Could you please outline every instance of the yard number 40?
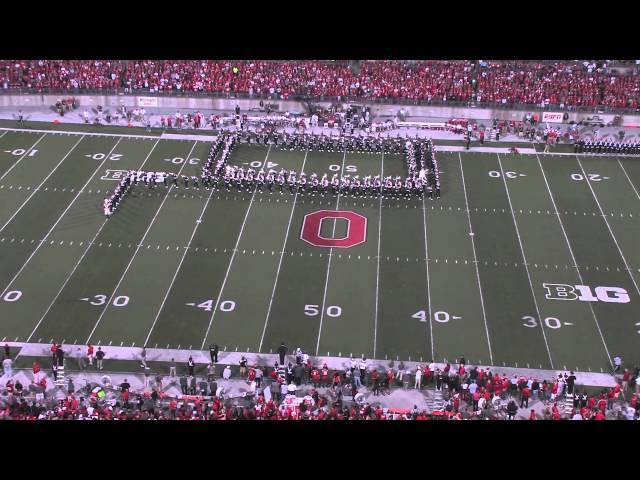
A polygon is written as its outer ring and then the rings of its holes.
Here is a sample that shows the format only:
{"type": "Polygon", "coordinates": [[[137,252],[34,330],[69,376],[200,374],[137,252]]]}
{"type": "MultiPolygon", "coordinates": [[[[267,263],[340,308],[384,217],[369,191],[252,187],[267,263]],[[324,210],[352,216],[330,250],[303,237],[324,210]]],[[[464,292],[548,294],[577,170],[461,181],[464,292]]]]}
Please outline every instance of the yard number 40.
{"type": "MultiPolygon", "coordinates": [[[[463,318],[459,316],[452,315],[445,311],[437,311],[433,313],[433,318],[436,322],[443,323],[447,323],[452,319],[457,320],[463,318]]],[[[421,322],[428,322],[428,313],[424,310],[419,310],[410,317],[417,319],[421,322]]]]}

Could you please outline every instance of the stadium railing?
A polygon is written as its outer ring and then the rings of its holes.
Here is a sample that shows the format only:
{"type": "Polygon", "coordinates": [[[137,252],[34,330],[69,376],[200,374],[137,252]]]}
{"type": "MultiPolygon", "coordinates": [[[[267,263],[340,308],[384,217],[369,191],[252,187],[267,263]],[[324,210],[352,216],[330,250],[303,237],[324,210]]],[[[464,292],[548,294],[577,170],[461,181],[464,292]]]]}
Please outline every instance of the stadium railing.
{"type": "Polygon", "coordinates": [[[428,106],[438,106],[476,108],[484,108],[525,111],[536,111],[559,110],[567,112],[572,112],[602,114],[640,114],[640,108],[616,108],[603,105],[593,106],[574,106],[566,105],[562,108],[555,104],[544,105],[540,104],[530,104],[447,100],[417,100],[413,99],[363,96],[314,96],[302,93],[290,95],[285,99],[279,94],[269,94],[237,92],[231,93],[223,92],[173,91],[151,91],[147,89],[110,88],[100,89],[31,89],[19,87],[11,87],[6,89],[0,87],[0,94],[5,95],[112,95],[120,96],[133,95],[164,97],[243,99],[274,101],[286,100],[307,102],[356,103],[367,102],[386,105],[428,106]]]}

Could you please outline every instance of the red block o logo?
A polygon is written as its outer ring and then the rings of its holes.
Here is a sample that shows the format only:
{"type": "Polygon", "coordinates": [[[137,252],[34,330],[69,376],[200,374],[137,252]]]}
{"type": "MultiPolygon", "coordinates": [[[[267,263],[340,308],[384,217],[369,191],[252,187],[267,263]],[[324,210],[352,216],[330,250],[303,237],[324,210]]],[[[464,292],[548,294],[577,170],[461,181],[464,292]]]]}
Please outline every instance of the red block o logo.
{"type": "Polygon", "coordinates": [[[326,247],[349,248],[360,244],[366,242],[366,236],[367,218],[357,213],[349,211],[321,210],[316,212],[305,215],[300,238],[310,244],[317,247],[326,247]],[[321,236],[321,232],[322,222],[327,219],[344,219],[348,221],[347,233],[344,238],[328,238],[321,236]]]}

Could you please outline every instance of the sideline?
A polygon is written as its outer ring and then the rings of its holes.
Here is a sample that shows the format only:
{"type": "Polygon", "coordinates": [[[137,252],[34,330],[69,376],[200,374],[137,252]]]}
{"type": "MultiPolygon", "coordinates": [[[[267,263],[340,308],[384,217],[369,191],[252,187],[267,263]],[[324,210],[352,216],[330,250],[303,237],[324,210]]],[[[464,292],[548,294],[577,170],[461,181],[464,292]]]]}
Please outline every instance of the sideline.
{"type": "MultiPolygon", "coordinates": [[[[208,364],[212,361],[208,350],[199,350],[147,348],[146,361],[170,362],[173,358],[178,363],[186,363],[191,355],[196,364],[208,364]]],[[[218,364],[237,365],[243,355],[250,364],[255,364],[272,366],[279,360],[279,356],[274,354],[228,351],[221,349],[219,353],[218,364]]],[[[514,375],[532,377],[542,380],[554,381],[560,372],[564,374],[565,370],[550,370],[493,366],[468,362],[468,365],[476,366],[485,369],[490,368],[492,372],[499,373],[510,377],[514,375]]],[[[610,373],[600,373],[575,371],[576,379],[576,385],[609,388],[616,386],[615,378],[610,373]]],[[[105,352],[105,360],[134,360],[139,361],[142,349],[137,347],[126,347],[102,345],[98,342],[95,346],[101,346],[105,352]]],[[[51,357],[50,344],[15,342],[7,342],[12,347],[21,347],[20,357],[51,357]]],[[[332,369],[345,369],[350,367],[350,361],[347,357],[310,356],[314,365],[321,365],[325,363],[332,369]]],[[[63,344],[63,348],[67,353],[66,358],[76,358],[80,355],[84,356],[86,352],[86,345],[77,345],[63,344]]],[[[385,369],[389,366],[390,360],[368,359],[368,363],[371,368],[385,369]]],[[[419,364],[423,365],[430,362],[414,362],[404,361],[405,368],[415,370],[419,364]]],[[[441,363],[435,363],[438,368],[443,369],[445,364],[441,363]]],[[[293,355],[287,355],[287,361],[293,361],[293,355]]],[[[396,369],[399,361],[394,361],[394,366],[396,369]]]]}

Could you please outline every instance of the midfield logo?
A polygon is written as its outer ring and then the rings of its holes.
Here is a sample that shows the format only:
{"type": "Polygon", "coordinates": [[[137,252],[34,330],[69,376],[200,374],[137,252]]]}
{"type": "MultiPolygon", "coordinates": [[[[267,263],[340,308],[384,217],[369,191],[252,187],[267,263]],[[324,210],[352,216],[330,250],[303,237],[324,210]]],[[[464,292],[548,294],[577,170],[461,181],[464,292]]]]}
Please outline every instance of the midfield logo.
{"type": "Polygon", "coordinates": [[[599,286],[594,288],[595,297],[590,286],[582,285],[575,285],[544,283],[542,284],[547,292],[545,298],[555,300],[577,300],[591,302],[626,303],[630,303],[630,297],[625,289],[618,287],[599,286]]]}
{"type": "Polygon", "coordinates": [[[305,215],[303,222],[300,238],[310,244],[317,247],[349,248],[365,242],[366,240],[367,218],[359,214],[352,211],[338,210],[320,210],[315,212],[305,215]],[[328,219],[346,219],[348,223],[346,236],[342,238],[329,238],[321,235],[322,222],[328,219]]]}

